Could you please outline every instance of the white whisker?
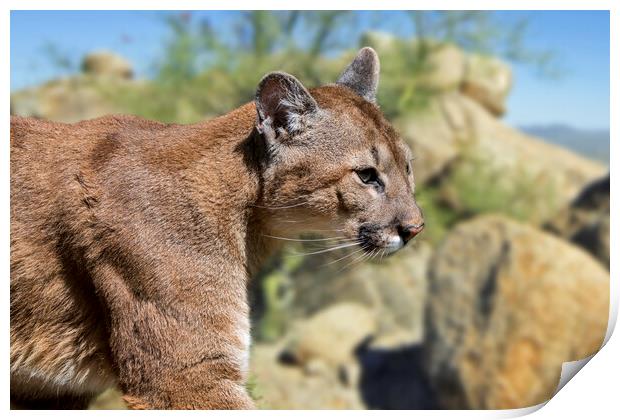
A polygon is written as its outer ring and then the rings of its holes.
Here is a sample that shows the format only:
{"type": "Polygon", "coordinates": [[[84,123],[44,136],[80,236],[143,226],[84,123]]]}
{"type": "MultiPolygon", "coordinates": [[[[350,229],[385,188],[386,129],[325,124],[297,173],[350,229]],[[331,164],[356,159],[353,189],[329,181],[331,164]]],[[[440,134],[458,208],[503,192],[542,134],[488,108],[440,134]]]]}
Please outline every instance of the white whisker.
{"type": "Polygon", "coordinates": [[[364,251],[362,255],[358,256],[351,261],[349,262],[340,269],[337,273],[344,271],[344,269],[358,262],[360,262],[368,255],[368,251],[366,250],[362,250],[364,251]]]}
{"type": "Polygon", "coordinates": [[[372,260],[379,251],[379,249],[374,249],[376,250],[371,251],[365,261],[369,261],[372,260]]]}
{"type": "Polygon", "coordinates": [[[347,243],[326,249],[321,250],[308,253],[292,253],[292,255],[297,256],[303,256],[312,255],[333,251],[339,249],[355,246],[356,246],[360,243],[357,242],[352,242],[354,243],[347,243]]]}
{"type": "Polygon", "coordinates": [[[342,257],[327,263],[320,266],[321,267],[327,266],[338,262],[360,252],[364,251],[364,249],[362,248],[360,248],[342,257]]]}
{"type": "MultiPolygon", "coordinates": [[[[334,228],[330,229],[318,229],[312,228],[308,231],[313,232],[344,232],[344,229],[338,229],[334,228]]],[[[278,220],[279,223],[308,223],[307,221],[303,220],[302,221],[298,220],[278,220]]]]}
{"type": "Polygon", "coordinates": [[[346,239],[348,240],[349,239],[343,236],[328,238],[311,239],[291,238],[282,237],[263,234],[262,236],[263,236],[275,239],[291,241],[296,242],[316,242],[340,240],[346,239]]]}

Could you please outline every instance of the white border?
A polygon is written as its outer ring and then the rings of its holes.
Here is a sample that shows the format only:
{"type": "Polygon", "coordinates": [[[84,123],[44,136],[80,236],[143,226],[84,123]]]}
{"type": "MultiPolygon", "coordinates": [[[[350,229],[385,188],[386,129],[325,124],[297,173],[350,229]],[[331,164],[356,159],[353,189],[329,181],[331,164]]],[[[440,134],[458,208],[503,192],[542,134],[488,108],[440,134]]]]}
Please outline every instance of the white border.
{"type": "Polygon", "coordinates": [[[122,2],[110,0],[92,0],[87,3],[89,7],[85,7],[86,2],[73,0],[57,0],[52,3],[46,0],[4,0],[8,10],[89,10],[224,10],[252,10],[256,9],[271,10],[287,10],[291,9],[302,10],[448,10],[460,10],[464,9],[479,10],[608,10],[613,9],[614,0],[563,0],[560,5],[556,0],[505,0],[501,1],[493,0],[445,0],[434,2],[419,0],[402,1],[396,0],[367,0],[363,2],[351,0],[341,0],[336,3],[323,0],[307,1],[266,0],[260,2],[244,0],[231,0],[227,1],[217,0],[208,1],[192,0],[161,0],[156,2],[144,0],[127,0],[122,2]]]}
{"type": "MultiPolygon", "coordinates": [[[[617,318],[618,306],[618,267],[617,252],[618,225],[613,218],[611,224],[611,254],[612,304],[610,308],[610,323],[607,335],[608,342],[598,355],[541,410],[536,410],[544,405],[519,410],[459,411],[397,411],[387,412],[365,411],[345,412],[323,411],[320,416],[355,416],[361,418],[384,416],[395,418],[469,418],[473,419],[514,417],[534,412],[533,416],[540,419],[571,418],[592,415],[596,418],[609,418],[618,414],[617,389],[614,385],[620,363],[615,355],[620,354],[620,340],[611,334],[617,318]]],[[[620,23],[616,2],[609,0],[592,0],[588,1],[570,0],[523,0],[519,1],[475,0],[466,1],[448,0],[439,2],[421,1],[367,1],[362,4],[358,1],[346,0],[337,3],[319,0],[311,1],[264,1],[259,4],[248,1],[208,1],[186,0],[164,1],[128,0],[121,2],[110,0],[90,0],[87,9],[106,10],[170,10],[297,9],[301,10],[338,9],[348,10],[405,9],[430,10],[434,9],[541,10],[611,10],[611,78],[610,115],[618,115],[618,83],[612,76],[620,74],[618,63],[618,30],[620,23]]],[[[0,394],[5,410],[9,408],[9,254],[9,141],[8,137],[9,129],[10,67],[6,63],[0,70],[4,95],[0,110],[2,114],[2,163],[0,170],[3,204],[0,210],[0,232],[2,236],[0,266],[5,281],[2,290],[2,300],[5,305],[0,327],[2,331],[2,358],[4,374],[0,394]]],[[[120,416],[124,418],[142,416],[157,418],[177,416],[198,418],[207,415],[215,418],[249,416],[260,418],[286,417],[293,415],[303,419],[317,416],[314,411],[294,411],[216,412],[212,413],[192,412],[134,412],[120,411],[112,413],[104,411],[63,412],[63,416],[71,418],[120,416]]],[[[86,5],[84,1],[60,0],[52,1],[38,0],[5,0],[3,4],[4,12],[0,18],[0,54],[9,62],[10,36],[9,10],[84,10],[86,5]]],[[[610,161],[613,180],[618,156],[618,125],[612,117],[610,122],[611,142],[610,161]]],[[[13,411],[9,414],[16,418],[58,416],[59,412],[21,412],[13,411]]],[[[617,186],[612,183],[611,214],[617,214],[619,192],[617,186]]]]}

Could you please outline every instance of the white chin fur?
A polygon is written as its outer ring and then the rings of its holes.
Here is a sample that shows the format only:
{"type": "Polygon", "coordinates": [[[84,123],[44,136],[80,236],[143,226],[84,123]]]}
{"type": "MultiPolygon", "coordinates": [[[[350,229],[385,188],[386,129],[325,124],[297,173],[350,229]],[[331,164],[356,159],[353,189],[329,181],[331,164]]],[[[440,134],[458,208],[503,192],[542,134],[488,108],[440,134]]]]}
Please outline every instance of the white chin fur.
{"type": "Polygon", "coordinates": [[[385,249],[386,249],[388,253],[392,253],[400,249],[404,246],[404,242],[400,236],[394,236],[390,237],[388,244],[385,249]]]}

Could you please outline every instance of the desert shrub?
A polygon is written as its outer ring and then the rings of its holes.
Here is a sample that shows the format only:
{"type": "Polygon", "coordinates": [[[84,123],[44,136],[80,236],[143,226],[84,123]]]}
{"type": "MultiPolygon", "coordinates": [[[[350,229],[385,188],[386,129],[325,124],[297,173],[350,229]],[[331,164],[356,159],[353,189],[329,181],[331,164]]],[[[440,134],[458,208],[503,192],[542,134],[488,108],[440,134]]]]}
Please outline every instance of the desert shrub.
{"type": "Polygon", "coordinates": [[[436,186],[424,186],[416,190],[416,201],[424,213],[425,227],[420,239],[428,240],[432,244],[437,244],[445,235],[456,222],[460,219],[461,215],[442,200],[439,188],[436,186]]]}
{"type": "Polygon", "coordinates": [[[256,339],[263,341],[274,341],[281,337],[286,331],[290,318],[290,307],[293,301],[292,290],[292,283],[293,275],[303,262],[304,257],[293,254],[288,249],[275,255],[262,271],[253,280],[254,288],[251,293],[254,301],[253,310],[253,333],[256,339]]]}
{"type": "Polygon", "coordinates": [[[443,183],[442,199],[448,199],[456,210],[465,215],[487,213],[501,213],[518,220],[539,223],[551,216],[558,208],[558,199],[554,182],[543,173],[536,174],[528,169],[526,162],[517,163],[513,166],[498,166],[491,157],[485,156],[479,151],[469,151],[464,153],[461,159],[456,163],[443,183]]]}
{"type": "MultiPolygon", "coordinates": [[[[161,58],[153,64],[154,71],[148,82],[141,89],[118,89],[108,92],[110,98],[122,109],[134,114],[167,122],[189,123],[211,116],[220,115],[252,99],[258,82],[268,71],[281,70],[294,74],[309,87],[334,82],[345,64],[350,61],[360,44],[367,41],[358,33],[360,13],[348,11],[250,11],[239,13],[231,26],[237,29],[230,34],[222,34],[215,30],[209,17],[195,18],[188,12],[166,15],[165,23],[169,26],[169,37],[164,40],[161,58]]],[[[382,73],[378,96],[379,104],[390,118],[426,105],[435,93],[424,84],[422,74],[433,71],[427,59],[434,49],[450,43],[469,51],[495,53],[515,59],[534,61],[538,56],[522,46],[521,36],[525,26],[520,23],[512,28],[500,24],[490,12],[460,12],[437,11],[433,12],[408,12],[416,40],[394,36],[390,39],[389,48],[380,48],[382,73]]],[[[381,19],[380,12],[365,12],[381,19]]]]}

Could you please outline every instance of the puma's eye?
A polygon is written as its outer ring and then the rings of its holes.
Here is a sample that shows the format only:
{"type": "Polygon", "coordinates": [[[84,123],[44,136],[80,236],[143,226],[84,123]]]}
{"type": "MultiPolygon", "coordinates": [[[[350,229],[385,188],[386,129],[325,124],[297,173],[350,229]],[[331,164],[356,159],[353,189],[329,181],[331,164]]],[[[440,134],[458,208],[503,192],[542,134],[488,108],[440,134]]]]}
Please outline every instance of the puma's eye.
{"type": "Polygon", "coordinates": [[[381,189],[383,189],[383,184],[379,177],[378,171],[374,168],[366,168],[355,171],[357,175],[364,184],[372,185],[381,189]]]}
{"type": "Polygon", "coordinates": [[[357,170],[356,172],[358,176],[364,183],[369,184],[378,181],[378,176],[377,171],[373,168],[364,168],[366,169],[357,170]]]}
{"type": "Polygon", "coordinates": [[[407,175],[410,175],[411,173],[411,167],[410,163],[407,163],[406,170],[407,175]]]}

